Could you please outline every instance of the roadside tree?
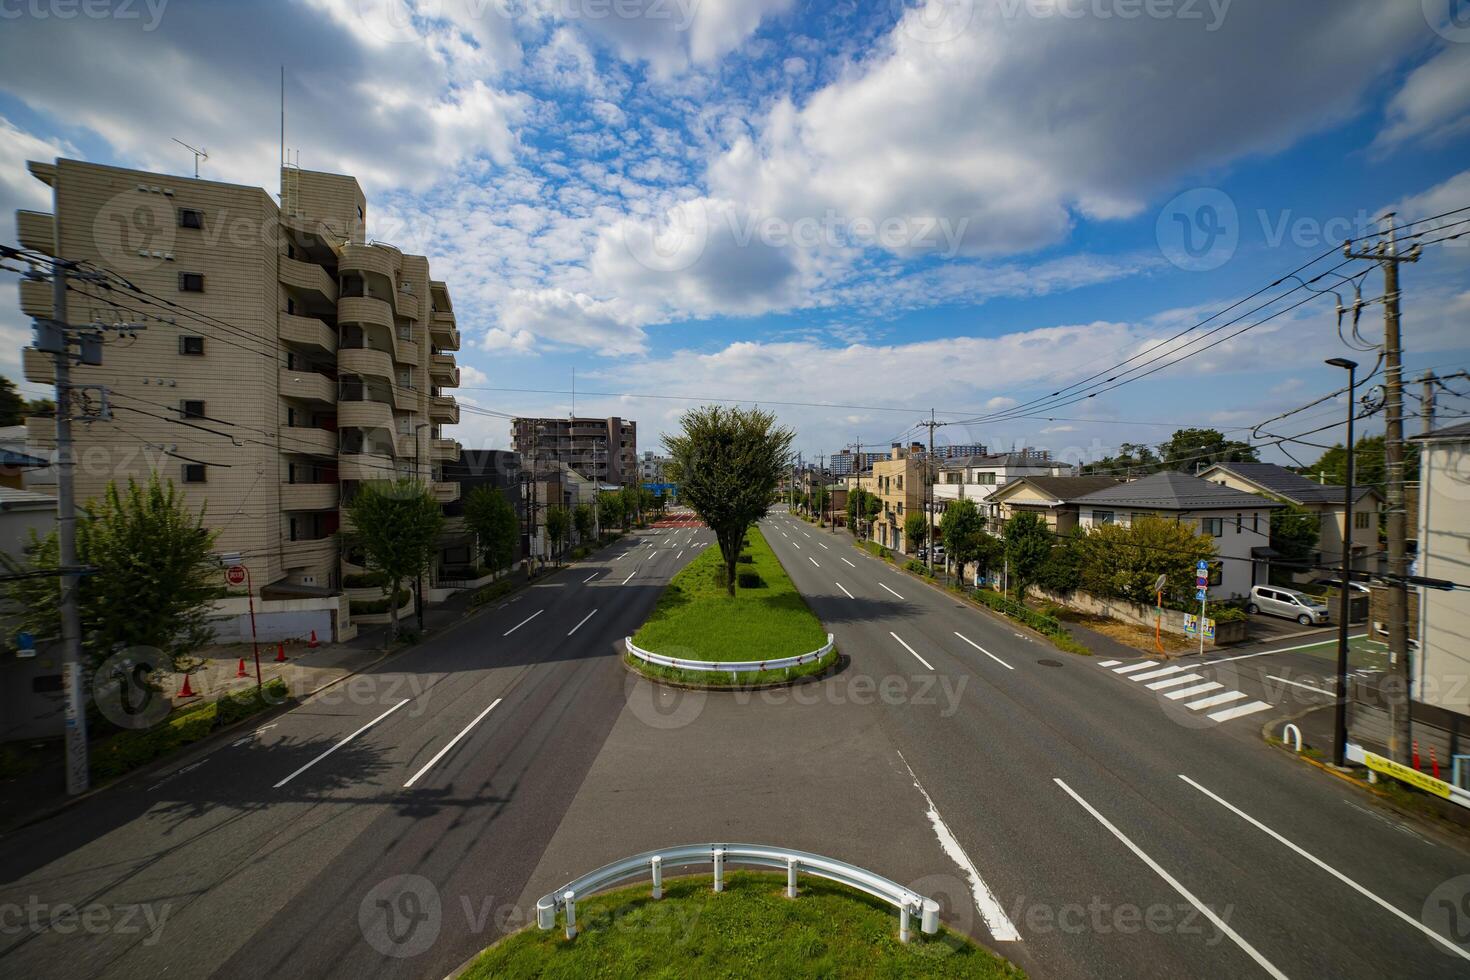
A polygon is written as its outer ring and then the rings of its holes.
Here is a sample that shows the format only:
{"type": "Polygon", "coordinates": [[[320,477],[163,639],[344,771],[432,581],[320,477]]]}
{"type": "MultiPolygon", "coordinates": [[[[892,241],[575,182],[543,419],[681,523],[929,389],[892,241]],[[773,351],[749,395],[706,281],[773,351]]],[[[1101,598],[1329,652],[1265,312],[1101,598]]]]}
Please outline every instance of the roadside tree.
{"type": "Polygon", "coordinates": [[[1106,524],[1094,528],[1079,540],[1082,556],[1080,574],[1081,586],[1095,595],[1122,598],[1147,605],[1155,601],[1154,585],[1160,575],[1166,576],[1165,595],[1179,596],[1192,593],[1197,561],[1213,559],[1215,551],[1212,539],[1200,535],[1182,523],[1165,518],[1142,516],[1134,519],[1130,525],[1106,524]]]}
{"type": "Polygon", "coordinates": [[[344,509],[352,529],[344,535],[352,545],[362,550],[368,568],[382,573],[390,615],[390,637],[397,638],[399,631],[398,597],[405,581],[414,582],[427,572],[433,560],[445,519],[441,508],[423,482],[406,478],[395,481],[365,481],[344,509]]]}
{"type": "Polygon", "coordinates": [[[1044,518],[1034,513],[1020,512],[1011,517],[1004,525],[1004,556],[1009,568],[1009,580],[1015,584],[1017,597],[1023,599],[1029,586],[1035,583],[1041,568],[1050,553],[1054,538],[1044,518]]]}
{"type": "Polygon", "coordinates": [[[509,568],[514,558],[516,542],[519,532],[519,522],[513,506],[500,490],[484,486],[475,488],[465,497],[464,508],[465,524],[477,537],[482,563],[497,573],[509,568]]]}

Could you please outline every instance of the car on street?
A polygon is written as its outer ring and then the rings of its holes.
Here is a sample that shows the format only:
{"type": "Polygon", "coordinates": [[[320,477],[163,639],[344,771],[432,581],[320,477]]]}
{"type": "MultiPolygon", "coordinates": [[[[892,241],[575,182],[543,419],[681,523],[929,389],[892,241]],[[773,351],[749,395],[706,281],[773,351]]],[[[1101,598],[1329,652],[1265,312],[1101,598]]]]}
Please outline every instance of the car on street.
{"type": "Polygon", "coordinates": [[[1252,614],[1260,613],[1292,619],[1305,626],[1326,624],[1331,613],[1328,607],[1313,597],[1297,590],[1282,587],[1257,585],[1252,587],[1247,611],[1252,614]]]}
{"type": "MultiPolygon", "coordinates": [[[[1336,578],[1318,578],[1311,581],[1309,584],[1315,587],[1330,588],[1335,589],[1340,587],[1340,579],[1336,578]]],[[[1354,593],[1367,594],[1371,591],[1367,585],[1354,581],[1349,584],[1351,589],[1354,593]]]]}

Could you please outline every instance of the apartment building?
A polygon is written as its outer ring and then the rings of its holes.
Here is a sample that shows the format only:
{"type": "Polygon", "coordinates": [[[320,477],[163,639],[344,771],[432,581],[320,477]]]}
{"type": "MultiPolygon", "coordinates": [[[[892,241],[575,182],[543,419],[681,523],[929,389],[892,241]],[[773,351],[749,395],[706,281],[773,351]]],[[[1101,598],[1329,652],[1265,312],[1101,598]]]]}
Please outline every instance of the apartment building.
{"type": "Polygon", "coordinates": [[[880,452],[868,452],[854,453],[849,449],[842,449],[830,457],[830,471],[836,477],[844,477],[848,475],[869,470],[875,462],[887,458],[887,454],[880,452]]]}
{"type": "Polygon", "coordinates": [[[882,500],[882,509],[871,525],[871,539],[888,548],[906,553],[903,529],[906,516],[911,513],[923,513],[925,504],[925,476],[926,458],[923,446],[917,442],[906,446],[894,443],[887,458],[874,462],[872,469],[873,491],[882,500]]]}
{"type": "Polygon", "coordinates": [[[999,506],[991,501],[992,495],[998,490],[1023,477],[1034,476],[1060,477],[1070,472],[1070,467],[1054,460],[1048,450],[1024,449],[1018,451],[990,454],[981,454],[948,459],[936,455],[938,473],[933,490],[935,527],[939,526],[944,512],[952,502],[961,499],[973,499],[988,522],[996,522],[1000,516],[999,506]]]}
{"type": "Polygon", "coordinates": [[[650,451],[644,451],[638,462],[639,482],[646,484],[658,484],[667,482],[666,477],[666,466],[672,461],[671,457],[658,455],[650,451]]]}
{"type": "Polygon", "coordinates": [[[513,448],[528,466],[533,462],[557,462],[567,465],[585,478],[596,483],[619,486],[635,485],[640,481],[636,444],[636,422],[615,417],[608,418],[515,418],[511,424],[513,448]]]}
{"type": "MultiPolygon", "coordinates": [[[[367,201],[354,177],[283,167],[279,206],[264,189],[64,160],[29,163],[30,173],[53,189],[53,212],[18,212],[19,237],[22,245],[124,275],[141,293],[79,280],[68,302],[68,322],[147,322],[135,339],[105,344],[101,365],[74,368],[73,383],[107,387],[113,418],[75,427],[77,500],[99,496],[109,481],[145,480],[153,469],[172,480],[219,534],[217,550],[242,554],[262,598],[306,597],[336,593],[345,574],[363,571],[340,552],[341,506],[364,481],[419,475],[445,504],[458,498],[459,483],[441,478],[442,463],[458,459],[461,447],[443,431],[458,421],[460,408],[450,393],[460,382],[453,352],[461,343],[447,286],[432,278],[428,260],[364,238],[367,201]]],[[[50,284],[22,282],[21,307],[28,316],[51,316],[50,284]]],[[[23,357],[26,380],[43,383],[53,380],[51,356],[28,348],[23,357]]],[[[54,451],[53,421],[33,417],[27,424],[30,445],[54,451]]]]}

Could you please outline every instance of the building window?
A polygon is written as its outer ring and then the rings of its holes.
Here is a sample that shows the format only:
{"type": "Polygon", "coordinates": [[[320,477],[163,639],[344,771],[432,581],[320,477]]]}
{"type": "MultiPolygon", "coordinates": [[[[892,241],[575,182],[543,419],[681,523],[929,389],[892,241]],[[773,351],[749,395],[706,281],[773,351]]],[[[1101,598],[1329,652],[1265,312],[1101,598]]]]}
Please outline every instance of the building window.
{"type": "Polygon", "coordinates": [[[1202,518],[1200,521],[1200,534],[1216,537],[1223,536],[1224,518],[1202,518]]]}
{"type": "Polygon", "coordinates": [[[1104,511],[1094,510],[1092,513],[1092,522],[1094,525],[1111,524],[1115,522],[1115,513],[1111,511],[1104,511]]]}
{"type": "Polygon", "coordinates": [[[1372,513],[1364,511],[1354,513],[1354,528],[1362,530],[1369,529],[1371,526],[1372,513]]]}
{"type": "Polygon", "coordinates": [[[1217,587],[1221,585],[1223,580],[1223,567],[1219,562],[1210,564],[1207,580],[1210,587],[1217,587]]]}
{"type": "Polygon", "coordinates": [[[194,418],[198,419],[206,417],[205,402],[201,400],[184,400],[180,402],[180,415],[185,419],[194,418]]]}
{"type": "Polygon", "coordinates": [[[1235,533],[1240,534],[1243,528],[1243,514],[1237,513],[1235,520],[1235,533]]]}
{"type": "Polygon", "coordinates": [[[204,338],[200,336],[192,336],[187,335],[179,337],[179,353],[183,355],[202,356],[204,353],[204,338]]]}
{"type": "Polygon", "coordinates": [[[197,464],[190,463],[182,465],[182,482],[186,483],[201,484],[206,482],[206,468],[204,464],[197,464]]]}
{"type": "Polygon", "coordinates": [[[181,208],[178,213],[178,223],[180,228],[199,229],[203,229],[203,212],[195,209],[181,208]]]}
{"type": "Polygon", "coordinates": [[[203,274],[197,273],[179,273],[178,278],[178,290],[184,292],[204,292],[204,278],[203,274]]]}

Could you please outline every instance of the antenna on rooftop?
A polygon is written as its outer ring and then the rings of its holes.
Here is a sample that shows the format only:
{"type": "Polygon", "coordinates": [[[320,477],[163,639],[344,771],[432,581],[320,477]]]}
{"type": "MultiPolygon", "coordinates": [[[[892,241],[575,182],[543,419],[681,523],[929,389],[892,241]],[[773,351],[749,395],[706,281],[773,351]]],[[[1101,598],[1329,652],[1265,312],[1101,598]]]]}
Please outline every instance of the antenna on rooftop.
{"type": "Polygon", "coordinates": [[[177,143],[189,150],[194,154],[194,178],[199,179],[199,165],[201,160],[208,160],[208,155],[207,150],[196,148],[174,137],[173,142],[177,143]]]}

